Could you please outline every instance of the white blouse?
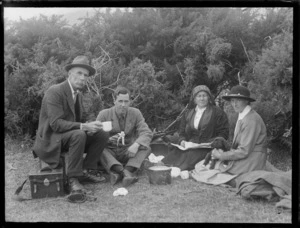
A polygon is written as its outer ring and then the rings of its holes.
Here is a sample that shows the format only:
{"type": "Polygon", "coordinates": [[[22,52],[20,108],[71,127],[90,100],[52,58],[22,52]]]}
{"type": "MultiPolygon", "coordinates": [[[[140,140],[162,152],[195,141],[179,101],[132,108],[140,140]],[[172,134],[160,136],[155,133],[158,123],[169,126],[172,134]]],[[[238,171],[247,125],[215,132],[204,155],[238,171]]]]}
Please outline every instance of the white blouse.
{"type": "Polygon", "coordinates": [[[199,123],[204,111],[205,111],[206,107],[205,108],[201,108],[201,110],[197,105],[195,109],[196,112],[194,120],[194,125],[195,129],[199,129],[198,128],[199,123]]]}

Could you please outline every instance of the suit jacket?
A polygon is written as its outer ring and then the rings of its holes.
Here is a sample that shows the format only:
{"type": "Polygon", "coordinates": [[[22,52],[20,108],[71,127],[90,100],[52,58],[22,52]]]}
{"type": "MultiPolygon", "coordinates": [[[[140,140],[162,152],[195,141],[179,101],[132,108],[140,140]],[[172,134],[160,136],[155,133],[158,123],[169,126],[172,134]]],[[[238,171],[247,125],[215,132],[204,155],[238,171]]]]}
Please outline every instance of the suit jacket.
{"type": "MultiPolygon", "coordinates": [[[[128,107],[127,116],[126,115],[124,134],[125,132],[125,141],[128,146],[136,142],[141,145],[148,148],[153,136],[152,132],[149,128],[141,112],[137,109],[132,107],[128,107]]],[[[107,121],[112,121],[112,129],[109,134],[112,136],[116,134],[121,132],[121,130],[116,112],[116,110],[115,106],[108,109],[105,109],[99,112],[97,119],[98,120],[102,122],[107,121]]]]}
{"type": "Polygon", "coordinates": [[[199,143],[210,142],[216,137],[223,137],[224,139],[228,139],[229,133],[229,124],[228,119],[226,114],[223,110],[216,106],[208,106],[205,110],[201,118],[197,129],[195,129],[194,124],[194,120],[196,112],[195,108],[188,110],[182,118],[180,125],[179,132],[179,137],[178,144],[183,140],[187,141],[191,141],[195,143],[199,143]]]}
{"type": "Polygon", "coordinates": [[[255,110],[251,109],[247,115],[242,119],[238,128],[234,136],[231,150],[226,152],[222,154],[220,160],[222,160],[220,167],[220,171],[226,171],[232,174],[241,174],[255,170],[262,170],[266,169],[267,151],[267,146],[266,142],[267,136],[267,132],[266,127],[261,117],[255,110]],[[229,160],[229,163],[225,165],[224,162],[229,160]]]}
{"type": "MultiPolygon", "coordinates": [[[[62,133],[76,129],[80,129],[80,122],[75,122],[75,111],[74,102],[70,86],[67,80],[59,84],[51,86],[46,92],[43,98],[42,103],[39,119],[39,126],[37,131],[36,138],[33,150],[37,155],[40,159],[49,164],[52,168],[56,168],[58,166],[60,157],[61,149],[61,137],[62,133]]],[[[77,96],[79,103],[79,118],[82,119],[82,95],[80,92],[77,96]]]]}

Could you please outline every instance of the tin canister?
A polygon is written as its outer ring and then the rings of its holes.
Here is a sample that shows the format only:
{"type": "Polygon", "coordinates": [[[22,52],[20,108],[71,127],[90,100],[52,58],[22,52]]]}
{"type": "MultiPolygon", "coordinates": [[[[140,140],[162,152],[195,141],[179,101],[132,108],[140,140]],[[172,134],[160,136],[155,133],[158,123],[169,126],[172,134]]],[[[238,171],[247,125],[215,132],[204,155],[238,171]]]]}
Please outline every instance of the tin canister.
{"type": "Polygon", "coordinates": [[[158,185],[171,184],[171,167],[163,166],[153,166],[148,168],[148,175],[150,184],[158,185]]]}

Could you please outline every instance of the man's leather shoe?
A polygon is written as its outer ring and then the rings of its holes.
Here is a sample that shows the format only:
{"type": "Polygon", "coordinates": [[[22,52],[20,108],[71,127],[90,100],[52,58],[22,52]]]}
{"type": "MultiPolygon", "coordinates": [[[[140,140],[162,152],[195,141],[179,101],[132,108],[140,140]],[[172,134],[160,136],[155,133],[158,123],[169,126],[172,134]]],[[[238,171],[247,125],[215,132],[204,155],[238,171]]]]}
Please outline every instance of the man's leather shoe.
{"type": "Polygon", "coordinates": [[[124,176],[122,182],[123,187],[127,187],[132,184],[133,184],[138,181],[138,178],[135,176],[137,175],[135,175],[129,171],[125,169],[123,171],[124,176]]]}
{"type": "Polygon", "coordinates": [[[84,187],[79,183],[78,179],[74,177],[75,178],[70,178],[69,181],[70,188],[70,192],[84,191],[84,187]]]}
{"type": "Polygon", "coordinates": [[[97,183],[104,182],[106,179],[102,176],[99,177],[92,174],[85,170],[84,172],[83,170],[83,177],[82,175],[79,179],[80,183],[97,183]]]}
{"type": "Polygon", "coordinates": [[[109,172],[110,180],[111,185],[114,185],[118,183],[122,178],[122,174],[114,172],[109,172]]]}
{"type": "Polygon", "coordinates": [[[103,171],[102,171],[98,169],[91,169],[87,171],[89,172],[88,173],[95,176],[99,177],[103,176],[103,171]]]}
{"type": "Polygon", "coordinates": [[[91,190],[87,190],[83,185],[81,185],[78,179],[79,178],[73,177],[69,179],[70,192],[73,193],[75,192],[89,194],[93,192],[91,190]]]}

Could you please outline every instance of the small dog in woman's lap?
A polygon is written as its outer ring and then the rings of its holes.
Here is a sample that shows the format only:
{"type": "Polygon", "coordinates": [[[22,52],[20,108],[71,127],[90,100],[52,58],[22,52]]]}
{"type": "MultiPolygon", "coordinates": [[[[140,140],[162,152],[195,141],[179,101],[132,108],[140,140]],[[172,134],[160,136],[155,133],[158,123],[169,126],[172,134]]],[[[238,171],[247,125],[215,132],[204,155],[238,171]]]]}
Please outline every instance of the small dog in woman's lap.
{"type": "MultiPolygon", "coordinates": [[[[214,149],[221,149],[225,152],[230,150],[230,144],[222,137],[216,137],[211,143],[211,147],[214,149]]],[[[217,159],[212,159],[212,151],[208,153],[205,158],[204,161],[203,165],[206,166],[211,162],[209,168],[210,169],[214,169],[217,159]]]]}

